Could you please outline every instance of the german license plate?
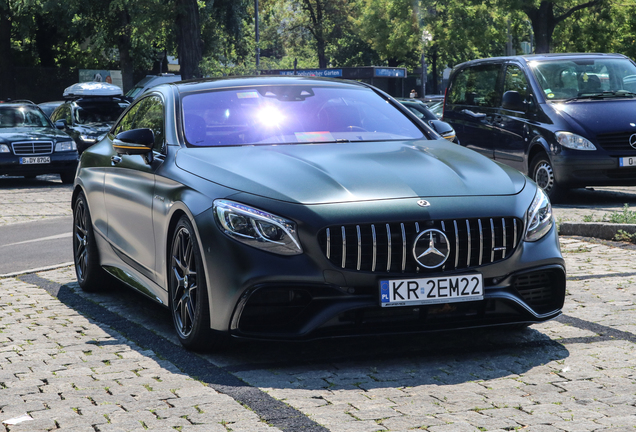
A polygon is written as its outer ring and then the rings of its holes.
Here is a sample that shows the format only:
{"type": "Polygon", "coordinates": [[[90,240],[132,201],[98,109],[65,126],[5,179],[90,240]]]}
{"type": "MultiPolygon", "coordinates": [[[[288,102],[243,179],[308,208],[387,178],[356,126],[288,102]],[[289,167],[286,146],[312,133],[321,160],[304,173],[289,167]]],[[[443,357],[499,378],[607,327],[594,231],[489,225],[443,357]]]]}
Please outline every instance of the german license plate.
{"type": "Polygon", "coordinates": [[[619,166],[622,167],[631,167],[636,166],[636,157],[622,157],[620,158],[619,159],[619,166]]]}
{"type": "Polygon", "coordinates": [[[385,280],[380,280],[380,302],[382,307],[392,307],[470,301],[483,300],[483,282],[481,274],[475,273],[466,275],[411,279],[385,280]]]}
{"type": "Polygon", "coordinates": [[[21,157],[20,160],[20,164],[43,164],[50,163],[50,158],[51,157],[48,156],[44,157],[21,157]]]}

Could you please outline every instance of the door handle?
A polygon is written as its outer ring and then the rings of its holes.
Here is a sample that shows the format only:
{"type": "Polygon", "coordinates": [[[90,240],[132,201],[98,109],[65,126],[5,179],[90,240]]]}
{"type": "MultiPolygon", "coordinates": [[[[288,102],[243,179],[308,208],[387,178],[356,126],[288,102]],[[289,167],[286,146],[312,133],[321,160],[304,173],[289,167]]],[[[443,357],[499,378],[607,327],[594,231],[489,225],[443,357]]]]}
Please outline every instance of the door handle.
{"type": "Polygon", "coordinates": [[[121,163],[123,159],[119,156],[113,156],[112,155],[111,160],[112,165],[115,165],[121,163]]]}

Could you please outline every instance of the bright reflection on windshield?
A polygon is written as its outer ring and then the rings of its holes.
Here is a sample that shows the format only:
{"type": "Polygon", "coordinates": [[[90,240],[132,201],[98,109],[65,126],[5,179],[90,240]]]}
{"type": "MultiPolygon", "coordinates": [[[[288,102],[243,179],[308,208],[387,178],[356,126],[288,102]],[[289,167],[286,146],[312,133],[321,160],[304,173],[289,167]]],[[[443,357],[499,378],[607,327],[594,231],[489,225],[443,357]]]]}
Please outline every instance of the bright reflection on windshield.
{"type": "Polygon", "coordinates": [[[313,143],[423,139],[424,135],[420,129],[397,109],[371,90],[363,87],[355,88],[326,84],[322,86],[310,86],[306,84],[291,85],[275,85],[229,89],[184,95],[182,102],[185,138],[189,146],[218,146],[293,143],[313,143]]]}

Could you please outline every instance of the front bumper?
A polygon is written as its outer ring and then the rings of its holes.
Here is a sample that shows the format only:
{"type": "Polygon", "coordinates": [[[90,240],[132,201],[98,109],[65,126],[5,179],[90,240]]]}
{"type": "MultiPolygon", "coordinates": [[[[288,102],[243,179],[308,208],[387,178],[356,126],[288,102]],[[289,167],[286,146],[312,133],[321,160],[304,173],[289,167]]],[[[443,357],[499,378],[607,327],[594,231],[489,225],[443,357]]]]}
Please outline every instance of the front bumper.
{"type": "MultiPolygon", "coordinates": [[[[349,217],[363,224],[387,216],[386,204],[368,203],[366,208],[344,213],[341,205],[338,209],[339,221],[332,220],[334,207],[326,206],[322,209],[299,206],[305,214],[297,214],[298,229],[304,253],[296,256],[275,255],[237,242],[220,232],[209,210],[196,217],[202,247],[210,296],[211,327],[216,330],[228,332],[237,337],[293,340],[348,335],[416,332],[522,323],[537,323],[559,316],[565,298],[566,274],[555,225],[544,238],[536,242],[520,242],[512,253],[504,259],[470,268],[457,268],[447,272],[411,272],[407,262],[406,272],[361,269],[341,268],[326,257],[318,239],[320,231],[334,223],[350,224],[349,217]],[[484,280],[484,299],[480,301],[386,308],[380,307],[380,280],[465,274],[478,271],[484,280]]],[[[529,195],[524,197],[501,197],[471,206],[471,214],[480,217],[488,214],[501,215],[506,211],[520,218],[531,200],[529,195]]],[[[431,207],[439,207],[441,218],[458,217],[467,213],[461,199],[437,199],[431,207]]],[[[393,214],[403,220],[415,220],[422,217],[422,210],[410,202],[403,209],[398,202],[393,214]]],[[[278,202],[276,212],[287,217],[295,211],[278,202]]],[[[435,210],[427,210],[429,219],[438,219],[435,210]]],[[[271,211],[264,202],[249,204],[271,211]]]]}
{"type": "Polygon", "coordinates": [[[44,155],[50,157],[50,163],[42,164],[21,164],[20,160],[22,156],[16,156],[12,154],[0,154],[0,174],[17,176],[51,174],[74,173],[76,170],[79,158],[77,152],[62,152],[58,153],[53,153],[49,155],[44,155]]]}
{"type": "MultiPolygon", "coordinates": [[[[568,151],[552,156],[552,160],[554,168],[555,178],[557,182],[565,187],[610,186],[631,186],[636,185],[636,167],[619,167],[619,156],[611,156],[605,153],[597,151],[584,152],[580,151],[568,151]]],[[[625,155],[625,157],[634,157],[629,155],[625,155]]]]}

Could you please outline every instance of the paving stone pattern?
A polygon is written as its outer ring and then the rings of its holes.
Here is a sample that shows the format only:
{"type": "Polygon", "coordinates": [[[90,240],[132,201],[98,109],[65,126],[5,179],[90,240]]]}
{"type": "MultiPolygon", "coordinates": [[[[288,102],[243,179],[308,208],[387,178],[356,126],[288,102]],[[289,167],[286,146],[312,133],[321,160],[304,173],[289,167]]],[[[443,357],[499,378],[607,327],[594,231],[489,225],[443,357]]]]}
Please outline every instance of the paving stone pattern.
{"type": "Polygon", "coordinates": [[[0,225],[6,225],[40,220],[44,218],[72,215],[71,202],[72,185],[63,185],[59,180],[59,176],[40,176],[35,180],[26,180],[19,178],[0,177],[0,225]]]}
{"type": "MultiPolygon", "coordinates": [[[[568,294],[563,317],[522,331],[477,331],[408,337],[320,341],[299,346],[271,343],[241,343],[224,353],[204,355],[206,360],[293,407],[330,431],[393,431],[426,430],[431,432],[496,431],[633,431],[636,427],[636,325],[634,318],[636,291],[636,251],[584,239],[561,237],[561,245],[568,264],[568,294]]],[[[164,430],[247,431],[274,430],[248,408],[183,373],[183,365],[171,363],[62,303],[41,288],[14,278],[0,279],[0,422],[28,413],[34,420],[4,427],[9,431],[83,430],[92,431],[164,430]]],[[[66,285],[79,295],[153,331],[160,337],[175,341],[168,314],[140,297],[123,290],[97,294],[82,293],[76,285],[72,269],[66,268],[39,273],[40,277],[66,285]]]]}

